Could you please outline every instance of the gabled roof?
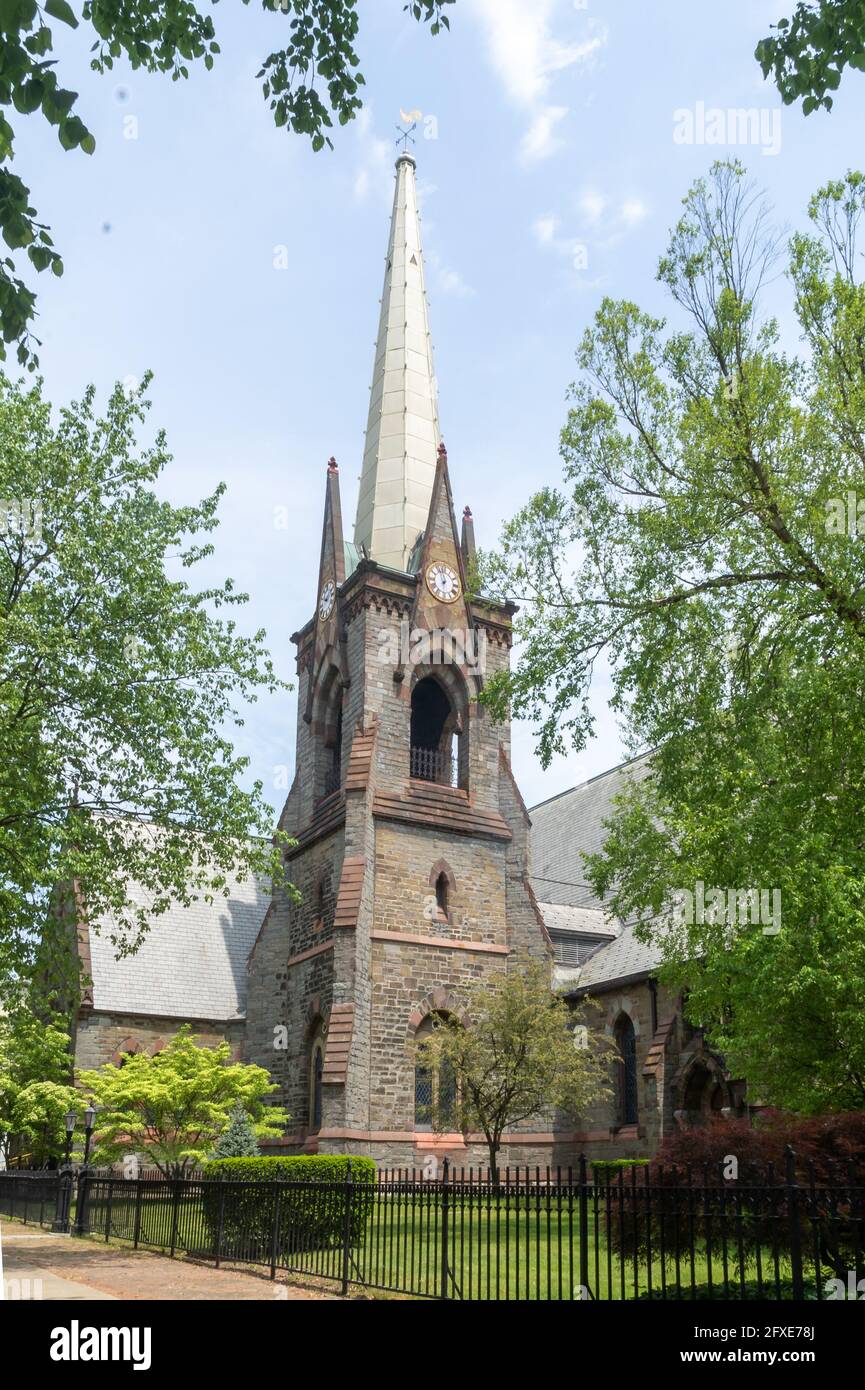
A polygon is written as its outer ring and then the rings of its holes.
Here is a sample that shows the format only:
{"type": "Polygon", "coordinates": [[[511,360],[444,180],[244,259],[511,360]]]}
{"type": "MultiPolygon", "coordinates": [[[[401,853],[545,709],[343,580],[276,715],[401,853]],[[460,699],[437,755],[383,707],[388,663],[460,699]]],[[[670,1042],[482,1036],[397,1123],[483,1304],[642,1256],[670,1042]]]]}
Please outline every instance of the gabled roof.
{"type": "Polygon", "coordinates": [[[615,812],[614,799],[624,788],[629,779],[641,779],[648,771],[650,755],[641,755],[529,809],[532,826],[532,885],[539,900],[581,907],[604,908],[587,882],[583,855],[600,851],[606,837],[603,821],[610,819],[615,812]]]}
{"type": "MultiPolygon", "coordinates": [[[[98,1012],[113,1012],[175,1018],[226,1021],[245,1018],[247,980],[246,963],[271,900],[270,884],[228,877],[229,897],[216,896],[210,905],[202,899],[187,907],[175,903],[163,914],[151,918],[150,929],[135,955],[118,958],[109,936],[117,929],[110,916],[89,924],[90,971],[93,981],[93,1009],[98,1012]]],[[[145,907],[149,899],[138,885],[132,884],[128,889],[129,900],[145,907]]]]}
{"type": "Polygon", "coordinates": [[[659,950],[636,941],[632,924],[624,924],[606,917],[604,906],[586,880],[584,855],[601,851],[607,833],[603,825],[615,812],[615,799],[631,780],[644,778],[649,770],[650,756],[644,754],[532,808],[532,884],[549,930],[603,933],[612,939],[601,944],[572,976],[574,989],[614,985],[617,980],[651,973],[660,964],[659,950]]]}

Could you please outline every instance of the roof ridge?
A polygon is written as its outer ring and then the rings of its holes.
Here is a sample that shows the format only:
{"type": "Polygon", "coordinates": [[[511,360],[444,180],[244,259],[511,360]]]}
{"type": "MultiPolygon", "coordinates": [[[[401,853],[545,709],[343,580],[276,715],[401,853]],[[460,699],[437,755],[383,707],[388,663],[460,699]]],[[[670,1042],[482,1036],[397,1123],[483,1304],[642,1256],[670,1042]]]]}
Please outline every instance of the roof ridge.
{"type": "Polygon", "coordinates": [[[555,801],[582,789],[624,768],[651,756],[652,750],[646,750],[645,752],[625,760],[618,764],[581,782],[529,807],[529,814],[538,809],[555,801]]]}

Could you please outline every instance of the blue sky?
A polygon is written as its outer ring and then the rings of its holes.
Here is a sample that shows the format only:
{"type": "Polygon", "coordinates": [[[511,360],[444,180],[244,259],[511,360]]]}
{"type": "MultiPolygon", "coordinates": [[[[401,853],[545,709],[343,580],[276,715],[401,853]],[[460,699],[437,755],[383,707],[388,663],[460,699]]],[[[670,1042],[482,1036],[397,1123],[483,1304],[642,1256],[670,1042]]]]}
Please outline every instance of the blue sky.
{"type": "MultiPolygon", "coordinates": [[[[102,78],[88,71],[89,30],[61,36],[61,82],[81,92],[80,112],[98,139],[94,157],[62,152],[53,129],[18,116],[17,166],[65,259],[64,278],[39,277],[41,364],[49,397],[60,404],[94,381],[103,400],[113,382],[154,370],[152,421],[166,429],[174,457],[162,488],[177,503],[203,497],[222,479],[228,484],[214,558],[200,579],[229,574],[251,595],[244,625],[265,627],[281,675],[295,675],[290,636],[314,609],[326,459],[339,459],[346,528],[353,522],[392,190],[395,126],[401,111],[421,111],[416,151],[441,418],[458,509],[471,504],[481,545],[493,545],[501,523],[539,486],[559,478],[558,440],[576,343],[603,295],[627,297],[654,311],[667,307],[653,274],[686,188],[717,157],[736,152],[766,187],[782,223],[801,224],[808,197],[822,182],[860,164],[865,75],[849,73],[829,114],[780,113],[780,149],[677,143],[675,111],[704,107],[781,109],[752,56],[755,44],[794,0],[456,0],[449,34],[435,39],[403,13],[401,0],[362,0],[360,45],[368,103],[360,121],[334,134],[335,151],[313,155],[304,139],[276,129],[254,76],[264,55],[279,46],[285,18],[236,5],[213,11],[222,54],[213,70],[179,83],[119,67],[102,78]],[[274,525],[287,507],[288,527],[274,525]]],[[[622,755],[601,675],[595,694],[599,735],[587,749],[540,771],[528,728],[514,730],[514,769],[531,804],[619,762],[622,755]]],[[[294,755],[296,699],[285,695],[258,702],[236,739],[275,805],[294,755]]]]}

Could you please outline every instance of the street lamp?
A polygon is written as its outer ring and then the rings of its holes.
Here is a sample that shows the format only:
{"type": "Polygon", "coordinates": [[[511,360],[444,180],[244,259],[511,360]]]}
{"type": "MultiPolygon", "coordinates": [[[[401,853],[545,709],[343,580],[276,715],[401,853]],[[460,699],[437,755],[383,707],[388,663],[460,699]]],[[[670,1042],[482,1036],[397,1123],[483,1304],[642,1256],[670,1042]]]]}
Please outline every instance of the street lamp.
{"type": "Polygon", "coordinates": [[[77,1119],[77,1113],[71,1110],[65,1116],[66,1139],[65,1144],[64,1163],[67,1167],[70,1163],[71,1153],[72,1139],[77,1119]]]}
{"type": "Polygon", "coordinates": [[[91,1103],[84,1112],[85,1132],[85,1143],[83,1159],[83,1165],[86,1170],[88,1164],[91,1142],[94,1127],[94,1123],[98,1108],[91,1103]]]}
{"type": "Polygon", "coordinates": [[[58,1198],[52,1231],[67,1234],[69,1229],[72,1196],[73,1174],[71,1166],[71,1147],[78,1114],[70,1109],[64,1117],[66,1136],[65,1143],[64,1164],[59,1176],[58,1198]]]}

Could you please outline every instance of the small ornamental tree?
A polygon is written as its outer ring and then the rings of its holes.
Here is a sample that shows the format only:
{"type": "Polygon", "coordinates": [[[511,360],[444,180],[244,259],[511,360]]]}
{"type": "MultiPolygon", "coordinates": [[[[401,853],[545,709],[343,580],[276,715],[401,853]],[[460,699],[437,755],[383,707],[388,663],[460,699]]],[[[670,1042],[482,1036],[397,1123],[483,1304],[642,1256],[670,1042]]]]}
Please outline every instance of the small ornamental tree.
{"type": "Polygon", "coordinates": [[[265,1103],[276,1087],[265,1069],[231,1062],[228,1042],[212,1047],[198,1045],[188,1024],[183,1026],[165,1048],[153,1056],[143,1052],[127,1058],[122,1066],[109,1065],[79,1074],[80,1085],[99,1107],[94,1164],[115,1162],[130,1153],[144,1153],[166,1177],[181,1177],[189,1169],[199,1166],[212,1152],[218,1136],[225,1130],[232,1112],[239,1105],[251,1116],[257,1139],[280,1136],[289,1117],[283,1109],[265,1103]]]}
{"type": "Polygon", "coordinates": [[[23,1008],[6,1017],[0,1017],[0,1154],[7,1166],[15,1148],[24,1145],[37,1165],[43,1165],[50,1157],[63,1155],[65,1142],[65,1114],[70,1110],[82,1111],[84,1101],[71,1085],[70,1036],[55,1024],[41,1020],[23,1008]]]}
{"type": "Polygon", "coordinates": [[[552,993],[549,965],[524,960],[512,962],[509,971],[495,973],[468,994],[468,1026],[449,1019],[433,1017],[433,1033],[416,1046],[418,1061],[433,1074],[452,1077],[455,1085],[433,1087],[432,1127],[440,1132],[454,1128],[455,1119],[463,1133],[482,1131],[488,1150],[491,1175],[497,1175],[499,1150],[505,1130],[553,1109],[575,1117],[607,1093],[608,1058],[606,1044],[587,1029],[572,1030],[573,1018],[563,998],[552,993]]]}
{"type": "Polygon", "coordinates": [[[259,1156],[259,1148],[254,1127],[249,1116],[242,1106],[237,1105],[232,1109],[228,1125],[215,1144],[211,1159],[243,1158],[259,1156]]]}

